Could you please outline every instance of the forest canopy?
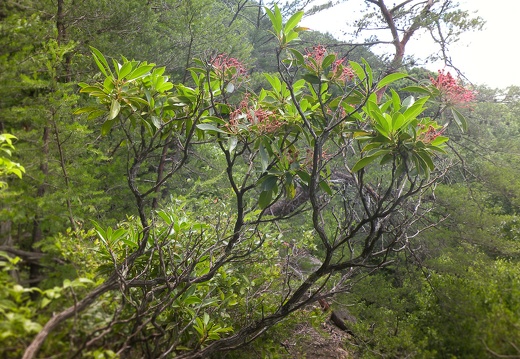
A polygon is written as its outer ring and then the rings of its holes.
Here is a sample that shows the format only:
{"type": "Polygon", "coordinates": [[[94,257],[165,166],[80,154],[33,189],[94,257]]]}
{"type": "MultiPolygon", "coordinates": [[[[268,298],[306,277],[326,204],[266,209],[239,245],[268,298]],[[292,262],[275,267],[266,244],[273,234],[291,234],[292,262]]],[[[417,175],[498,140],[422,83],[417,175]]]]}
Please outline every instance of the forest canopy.
{"type": "Polygon", "coordinates": [[[408,357],[421,358],[519,357],[520,290],[517,150],[519,103],[519,88],[492,89],[463,82],[449,57],[449,46],[462,32],[480,28],[483,22],[449,0],[389,2],[366,0],[366,14],[356,22],[360,32],[378,26],[392,36],[389,55],[377,56],[369,50],[380,38],[347,43],[300,26],[307,2],[280,4],[247,1],[111,1],[51,2],[6,0],[0,7],[0,201],[0,352],[3,357],[180,358],[408,357]],[[432,33],[447,67],[435,73],[414,66],[405,46],[414,35],[432,33]]]}

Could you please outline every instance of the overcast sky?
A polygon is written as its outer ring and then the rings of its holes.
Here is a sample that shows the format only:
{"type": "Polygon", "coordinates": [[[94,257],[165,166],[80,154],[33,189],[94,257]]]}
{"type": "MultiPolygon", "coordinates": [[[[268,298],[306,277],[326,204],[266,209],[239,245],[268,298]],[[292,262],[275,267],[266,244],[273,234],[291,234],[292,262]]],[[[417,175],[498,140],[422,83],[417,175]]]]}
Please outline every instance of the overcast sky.
{"type": "MultiPolygon", "coordinates": [[[[474,11],[487,21],[483,31],[464,34],[459,42],[450,48],[451,56],[454,64],[462,70],[471,81],[477,84],[485,84],[493,88],[504,88],[511,85],[520,86],[520,0],[459,0],[462,9],[474,11]]],[[[329,32],[340,38],[346,29],[345,25],[345,19],[359,17],[359,0],[350,0],[329,10],[303,20],[302,25],[324,32],[329,32]]],[[[407,49],[409,54],[413,53],[420,56],[426,54],[433,45],[424,39],[416,39],[407,49]]],[[[427,65],[430,70],[436,70],[443,65],[438,64],[427,65]]]]}

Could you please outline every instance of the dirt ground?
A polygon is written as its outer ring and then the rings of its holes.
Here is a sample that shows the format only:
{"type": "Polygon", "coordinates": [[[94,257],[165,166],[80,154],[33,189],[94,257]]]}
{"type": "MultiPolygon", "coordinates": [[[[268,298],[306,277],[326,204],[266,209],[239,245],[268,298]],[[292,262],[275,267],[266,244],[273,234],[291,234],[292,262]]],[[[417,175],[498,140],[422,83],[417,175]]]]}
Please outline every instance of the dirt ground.
{"type": "Polygon", "coordinates": [[[345,343],[350,339],[350,335],[328,322],[322,324],[320,329],[316,329],[307,324],[302,324],[295,329],[291,334],[290,338],[286,339],[282,344],[286,351],[285,358],[304,359],[350,359],[355,357],[349,355],[345,347],[345,343]]]}

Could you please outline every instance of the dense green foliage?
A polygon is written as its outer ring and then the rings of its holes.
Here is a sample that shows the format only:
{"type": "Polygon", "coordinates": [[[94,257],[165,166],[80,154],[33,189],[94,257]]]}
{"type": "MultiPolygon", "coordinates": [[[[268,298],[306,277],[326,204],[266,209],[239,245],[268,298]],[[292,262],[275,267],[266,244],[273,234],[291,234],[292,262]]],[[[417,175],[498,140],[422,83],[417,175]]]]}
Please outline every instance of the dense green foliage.
{"type": "MultiPolygon", "coordinates": [[[[402,58],[384,62],[364,47],[343,45],[329,36],[300,29],[300,2],[264,8],[261,2],[209,1],[114,1],[52,2],[6,0],[0,9],[0,357],[111,357],[291,357],[282,343],[303,322],[318,327],[330,314],[315,304],[333,300],[333,311],[348,311],[347,329],[351,336],[344,344],[349,352],[364,358],[441,358],[512,357],[520,355],[520,194],[518,161],[520,101],[518,87],[500,91],[480,87],[475,94],[445,72],[433,75],[421,68],[392,72],[402,58]]],[[[451,7],[442,20],[464,29],[479,26],[451,7]]],[[[397,19],[415,30],[420,13],[402,11],[397,19]]],[[[439,8],[433,7],[428,21],[434,24],[439,8]]]]}

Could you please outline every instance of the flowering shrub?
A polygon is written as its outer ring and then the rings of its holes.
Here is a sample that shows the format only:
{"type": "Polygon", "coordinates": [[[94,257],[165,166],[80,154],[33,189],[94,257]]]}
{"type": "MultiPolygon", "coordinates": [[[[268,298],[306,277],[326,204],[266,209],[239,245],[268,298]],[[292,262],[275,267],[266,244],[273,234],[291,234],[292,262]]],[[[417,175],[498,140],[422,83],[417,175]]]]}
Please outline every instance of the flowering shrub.
{"type": "MultiPolygon", "coordinates": [[[[378,80],[367,61],[346,63],[320,45],[303,54],[288,45],[298,38],[298,23],[304,13],[296,13],[284,24],[281,12],[275,4],[275,12],[265,9],[273,25],[272,32],[278,40],[278,75],[264,73],[269,85],[255,94],[242,90],[228,96],[247,73],[241,62],[222,53],[209,61],[198,60],[190,70],[194,86],[169,83],[163,71],[145,63],[125,60],[112,68],[100,52],[93,49],[94,60],[106,78],[91,85],[81,84],[81,92],[97,99],[99,104],[75,111],[89,114],[89,118],[105,118],[101,131],[118,133],[128,144],[128,185],[136,198],[140,223],[136,230],[96,228],[99,239],[106,244],[108,261],[116,271],[98,290],[99,295],[120,289],[119,281],[124,280],[130,290],[120,294],[128,297],[112,315],[120,323],[128,323],[128,336],[138,338],[153,338],[146,350],[185,357],[210,357],[218,351],[231,349],[251,338],[256,337],[291,313],[311,303],[317,295],[325,297],[349,288],[350,275],[340,272],[374,263],[385,264],[388,253],[406,248],[409,238],[406,234],[422,216],[414,199],[425,192],[442,173],[435,162],[438,153],[443,153],[447,137],[441,135],[441,125],[425,115],[427,101],[444,91],[453,91],[457,82],[440,80],[439,87],[417,88],[417,92],[426,96],[401,98],[396,90],[385,93],[389,85],[408,76],[401,73],[389,74],[378,80]],[[163,185],[184,179],[183,167],[192,157],[191,147],[202,143],[212,152],[203,162],[217,159],[215,169],[225,169],[226,175],[210,183],[222,185],[222,203],[210,194],[205,213],[199,203],[194,206],[196,221],[184,221],[177,215],[183,206],[198,202],[199,195],[194,187],[195,201],[181,201],[165,211],[154,211],[148,200],[164,189],[163,185]],[[255,274],[270,247],[271,227],[306,210],[313,218],[308,224],[321,265],[295,276],[276,251],[264,280],[255,274]],[[149,174],[149,164],[158,159],[169,169],[157,174],[155,181],[143,182],[138,179],[149,174]],[[127,80],[124,92],[111,85],[127,80]],[[139,318],[134,316],[133,303],[139,304],[139,318]],[[164,159],[171,157],[180,158],[169,166],[164,159]],[[140,319],[154,325],[141,326],[134,321],[140,319]],[[245,271],[248,276],[234,276],[245,271]],[[173,138],[180,146],[172,146],[173,138]]],[[[65,321],[76,306],[44,326],[28,350],[37,351],[54,324],[65,321]]],[[[121,336],[98,326],[89,335],[94,336],[99,329],[107,332],[102,348],[122,352],[133,343],[123,338],[107,347],[108,339],[121,336]]],[[[302,228],[292,228],[289,235],[301,238],[302,228]]],[[[94,300],[87,297],[82,300],[85,309],[94,300]]]]}
{"type": "Polygon", "coordinates": [[[437,79],[430,77],[431,84],[440,92],[441,99],[448,105],[455,106],[468,106],[468,104],[474,100],[475,96],[474,92],[466,88],[448,72],[449,73],[445,73],[444,70],[439,70],[438,73],[437,79]]]}

